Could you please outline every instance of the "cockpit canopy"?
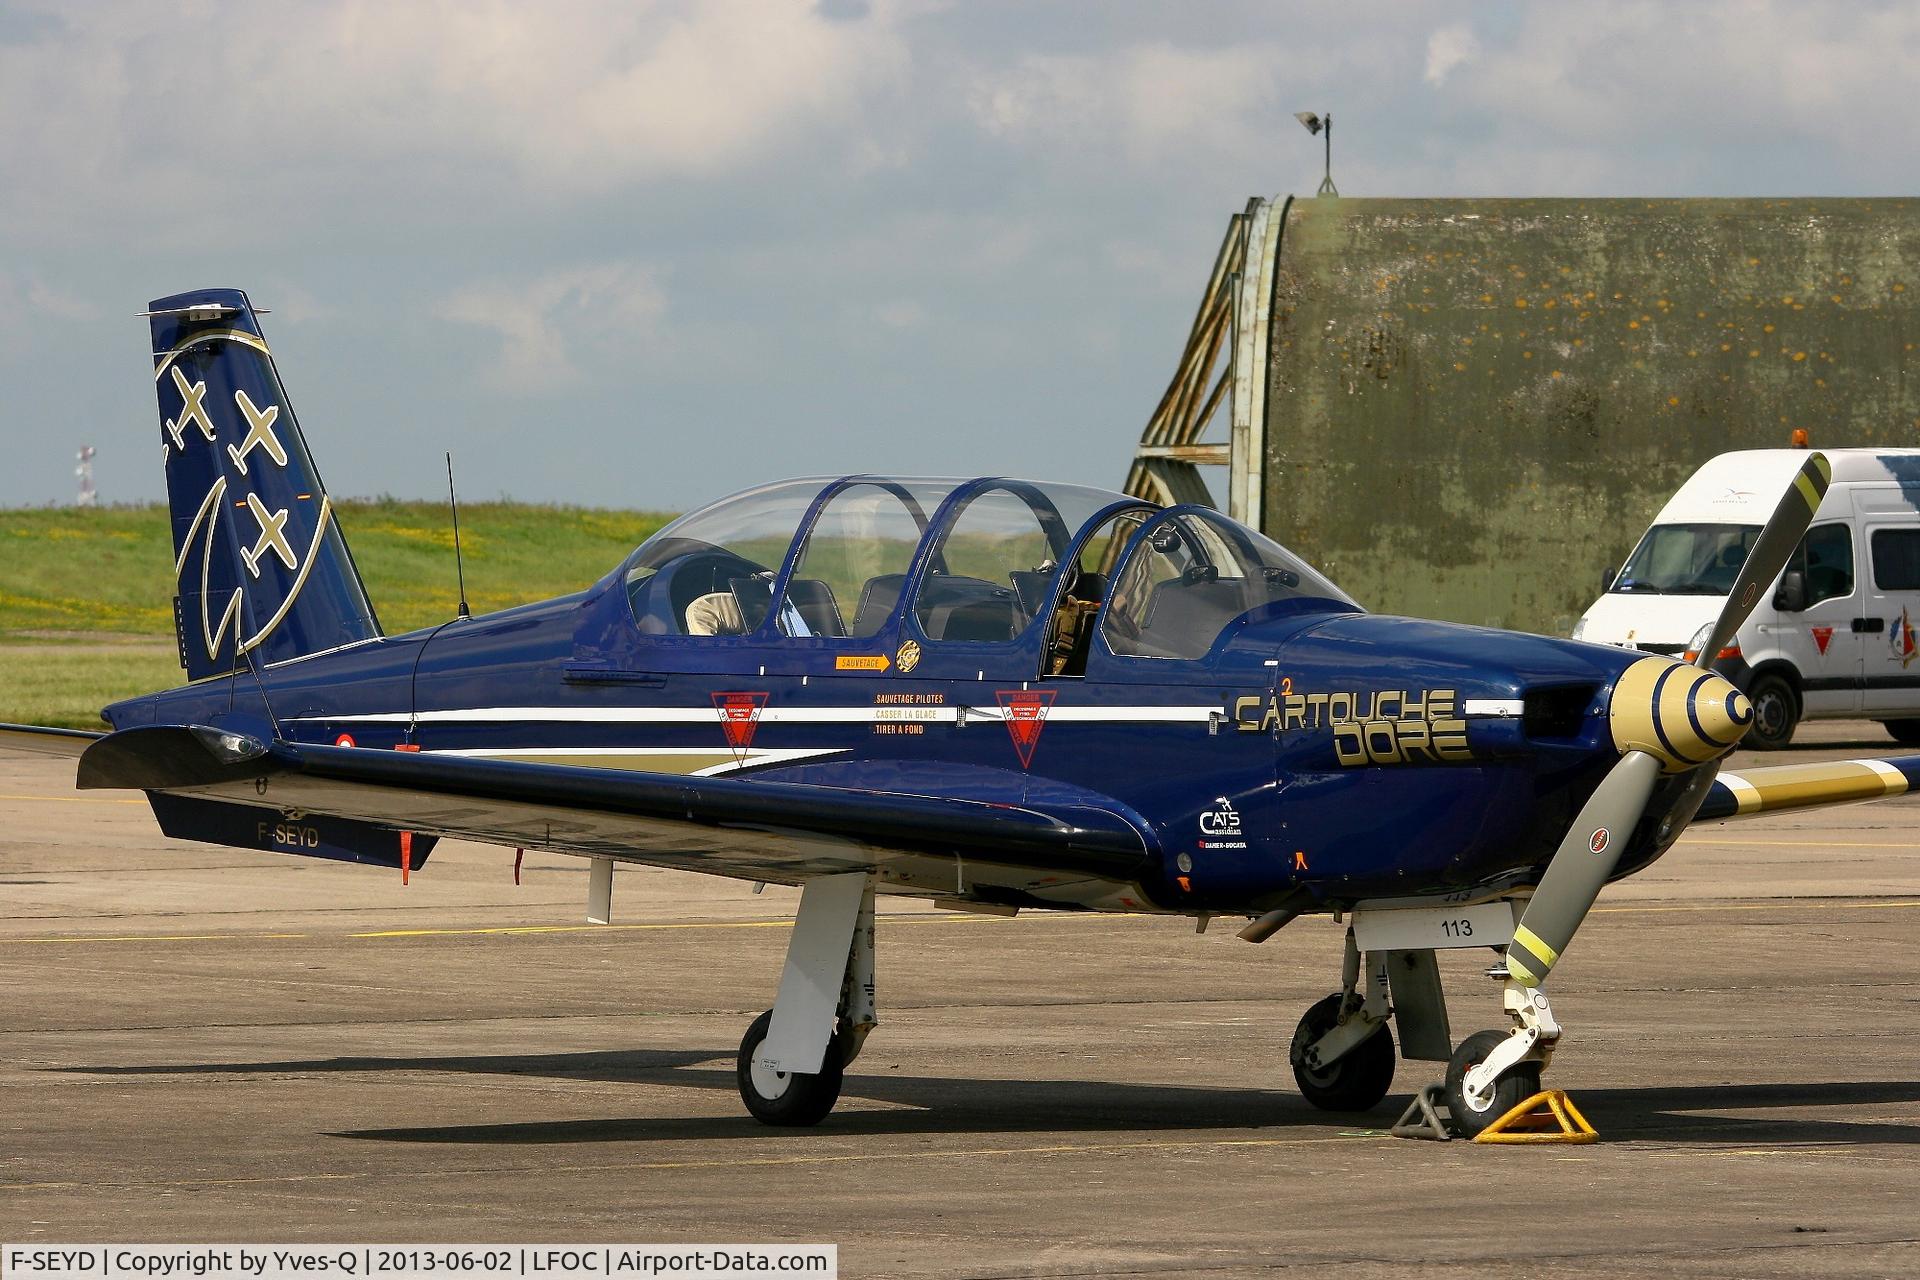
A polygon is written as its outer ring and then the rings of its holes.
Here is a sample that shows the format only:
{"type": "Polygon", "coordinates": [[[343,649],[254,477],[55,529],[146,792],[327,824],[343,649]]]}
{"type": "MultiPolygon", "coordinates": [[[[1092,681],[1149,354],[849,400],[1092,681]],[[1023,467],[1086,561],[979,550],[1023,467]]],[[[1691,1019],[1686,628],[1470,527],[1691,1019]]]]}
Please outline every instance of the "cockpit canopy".
{"type": "Polygon", "coordinates": [[[1164,657],[1199,657],[1226,624],[1250,610],[1292,599],[1345,613],[1358,607],[1327,580],[1273,542],[1204,508],[1161,509],[1147,501],[1092,487],[998,479],[856,477],[783,481],[744,491],[669,523],[635,552],[621,571],[637,625],[646,635],[870,638],[910,617],[917,636],[936,642],[1012,642],[1026,635],[1059,601],[1091,616],[1108,600],[1105,634],[1114,653],[1164,657]]]}

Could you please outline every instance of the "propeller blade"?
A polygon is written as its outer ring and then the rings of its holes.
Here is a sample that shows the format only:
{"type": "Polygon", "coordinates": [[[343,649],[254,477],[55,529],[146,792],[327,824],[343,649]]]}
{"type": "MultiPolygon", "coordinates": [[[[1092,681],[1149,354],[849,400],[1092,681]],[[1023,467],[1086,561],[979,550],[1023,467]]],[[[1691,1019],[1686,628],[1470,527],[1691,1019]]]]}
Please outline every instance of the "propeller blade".
{"type": "Polygon", "coordinates": [[[1591,908],[1644,812],[1662,768],[1660,759],[1644,751],[1630,750],[1621,758],[1586,802],[1552,858],[1521,919],[1505,955],[1510,974],[1528,986],[1541,985],[1591,908]]]}
{"type": "Polygon", "coordinates": [[[1695,665],[1708,669],[1752,611],[1766,587],[1779,575],[1809,526],[1829,487],[1832,467],[1822,453],[1810,452],[1750,551],[1711,634],[1694,659],[1695,665]]]}

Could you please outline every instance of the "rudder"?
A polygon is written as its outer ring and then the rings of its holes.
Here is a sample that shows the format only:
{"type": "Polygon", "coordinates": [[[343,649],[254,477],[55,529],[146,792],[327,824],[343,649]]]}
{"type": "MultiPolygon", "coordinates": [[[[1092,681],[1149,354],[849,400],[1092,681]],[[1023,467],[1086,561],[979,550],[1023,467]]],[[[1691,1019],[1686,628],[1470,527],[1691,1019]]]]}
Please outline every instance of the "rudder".
{"type": "Polygon", "coordinates": [[[175,620],[182,664],[190,680],[228,673],[248,659],[272,663],[370,639],[382,633],[280,381],[253,307],[240,289],[208,289],[161,299],[149,304],[155,372],[176,564],[175,620]]]}

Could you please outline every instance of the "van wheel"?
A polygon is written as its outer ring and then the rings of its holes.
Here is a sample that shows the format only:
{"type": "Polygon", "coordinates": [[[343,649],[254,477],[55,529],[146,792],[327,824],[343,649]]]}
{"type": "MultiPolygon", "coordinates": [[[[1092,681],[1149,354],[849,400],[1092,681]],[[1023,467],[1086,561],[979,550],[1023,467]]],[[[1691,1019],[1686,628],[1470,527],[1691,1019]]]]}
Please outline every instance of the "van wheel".
{"type": "Polygon", "coordinates": [[[1882,722],[1892,737],[1901,744],[1911,746],[1920,746],[1920,719],[1903,719],[1882,722]]]}
{"type": "Polygon", "coordinates": [[[1753,723],[1742,744],[1757,750],[1780,750],[1789,745],[1801,713],[1800,702],[1791,683],[1781,675],[1771,673],[1760,676],[1754,683],[1748,695],[1753,705],[1753,723]]]}

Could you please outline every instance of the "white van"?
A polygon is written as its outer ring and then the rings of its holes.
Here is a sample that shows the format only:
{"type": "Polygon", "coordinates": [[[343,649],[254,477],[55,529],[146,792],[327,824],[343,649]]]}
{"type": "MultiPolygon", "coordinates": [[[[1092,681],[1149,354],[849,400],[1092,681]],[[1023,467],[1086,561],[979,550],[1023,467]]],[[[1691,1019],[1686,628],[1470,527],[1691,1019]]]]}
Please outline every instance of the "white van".
{"type": "MultiPolygon", "coordinates": [[[[1866,717],[1881,721],[1899,742],[1920,746],[1920,652],[1912,626],[1920,617],[1920,450],[1842,448],[1821,450],[1833,465],[1831,486],[1800,548],[1713,666],[1754,699],[1756,720],[1746,744],[1772,750],[1785,746],[1802,718],[1866,717]]],[[[1729,452],[1709,460],[1669,500],[1619,571],[1605,575],[1602,594],[1575,625],[1573,638],[1690,658],[1721,610],[1742,562],[1806,456],[1802,449],[1729,452]]]]}

